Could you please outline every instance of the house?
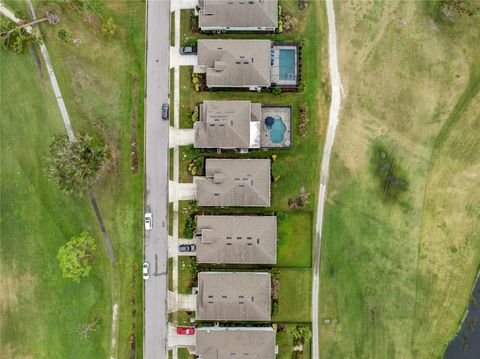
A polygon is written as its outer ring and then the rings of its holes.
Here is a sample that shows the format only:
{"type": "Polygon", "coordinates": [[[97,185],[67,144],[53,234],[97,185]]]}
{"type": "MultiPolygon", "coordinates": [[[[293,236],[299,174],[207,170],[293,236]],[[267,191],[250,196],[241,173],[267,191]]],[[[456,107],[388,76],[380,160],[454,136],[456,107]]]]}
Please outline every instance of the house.
{"type": "Polygon", "coordinates": [[[266,106],[248,101],[227,101],[205,101],[199,105],[199,119],[194,124],[194,148],[241,149],[278,148],[286,148],[291,146],[291,134],[292,114],[290,106],[266,106]]]}
{"type": "Polygon", "coordinates": [[[196,329],[196,338],[195,353],[198,359],[233,359],[238,358],[251,359],[275,359],[276,353],[276,334],[272,327],[201,327],[196,329]]]}
{"type": "Polygon", "coordinates": [[[202,321],[270,321],[271,317],[271,276],[269,273],[257,272],[200,272],[198,275],[198,292],[196,302],[196,319],[202,321]]]}
{"type": "Polygon", "coordinates": [[[220,207],[270,207],[271,195],[270,189],[271,185],[271,178],[270,159],[206,159],[205,164],[205,177],[200,177],[196,179],[197,189],[197,200],[199,206],[220,207]]]}
{"type": "Polygon", "coordinates": [[[297,88],[299,77],[299,45],[294,42],[274,42],[266,40],[200,39],[198,43],[198,65],[194,66],[194,72],[200,74],[206,74],[206,86],[210,88],[246,88],[257,91],[266,88],[274,87],[297,88]]]}
{"type": "Polygon", "coordinates": [[[274,31],[278,25],[278,0],[199,0],[198,4],[199,28],[203,31],[274,31]]]}
{"type": "Polygon", "coordinates": [[[199,121],[195,122],[194,127],[195,136],[194,143],[194,148],[224,148],[222,149],[256,148],[260,148],[260,135],[261,105],[257,103],[252,103],[249,101],[204,101],[199,107],[199,121]]]}
{"type": "Polygon", "coordinates": [[[271,41],[267,40],[216,40],[198,40],[198,65],[194,67],[194,72],[199,73],[206,73],[206,85],[211,88],[222,87],[248,88],[252,90],[271,87],[271,41]]]}
{"type": "Polygon", "coordinates": [[[209,215],[201,215],[197,217],[197,228],[195,233],[196,245],[196,255],[199,263],[232,264],[276,264],[277,225],[276,216],[243,216],[209,215]]]}

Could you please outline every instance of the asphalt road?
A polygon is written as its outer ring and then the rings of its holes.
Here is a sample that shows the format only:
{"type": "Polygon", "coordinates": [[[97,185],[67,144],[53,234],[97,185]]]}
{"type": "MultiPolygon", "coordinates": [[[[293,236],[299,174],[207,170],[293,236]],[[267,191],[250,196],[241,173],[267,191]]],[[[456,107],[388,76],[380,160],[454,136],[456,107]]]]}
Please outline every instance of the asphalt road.
{"type": "Polygon", "coordinates": [[[161,109],[163,103],[169,103],[169,62],[170,40],[170,1],[166,0],[147,0],[146,85],[145,112],[145,212],[151,212],[153,217],[153,229],[145,232],[144,245],[144,251],[145,261],[150,264],[150,278],[145,282],[144,291],[144,359],[167,359],[167,289],[168,207],[168,164],[169,156],[168,139],[169,121],[162,120],[161,109]]]}
{"type": "Polygon", "coordinates": [[[338,66],[336,30],[335,21],[335,14],[332,0],[327,0],[326,4],[328,20],[328,40],[329,62],[329,70],[332,96],[330,107],[326,141],[324,145],[323,156],[321,167],[320,178],[319,197],[317,210],[316,233],[315,252],[314,271],[312,289],[312,359],[319,359],[319,314],[318,307],[319,301],[321,248],[324,207],[326,198],[329,170],[330,156],[334,141],[340,109],[341,97],[341,83],[340,74],[338,66]]]}

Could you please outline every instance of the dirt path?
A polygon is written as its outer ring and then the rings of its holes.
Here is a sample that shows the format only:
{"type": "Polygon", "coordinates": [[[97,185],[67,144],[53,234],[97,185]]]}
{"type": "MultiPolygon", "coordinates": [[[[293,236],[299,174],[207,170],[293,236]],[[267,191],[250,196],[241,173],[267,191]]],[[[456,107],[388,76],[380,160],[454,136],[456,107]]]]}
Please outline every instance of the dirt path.
{"type": "Polygon", "coordinates": [[[335,24],[335,16],[333,4],[333,0],[326,0],[326,5],[328,20],[328,39],[329,61],[329,73],[331,85],[331,100],[327,133],[326,140],[324,146],[320,177],[320,182],[319,197],[317,211],[315,253],[314,272],[312,290],[312,359],[319,359],[319,315],[318,311],[320,276],[320,262],[322,231],[324,207],[326,198],[326,192],[329,169],[330,156],[333,144],[339,116],[341,97],[341,80],[338,66],[337,49],[336,29],[335,24]]]}

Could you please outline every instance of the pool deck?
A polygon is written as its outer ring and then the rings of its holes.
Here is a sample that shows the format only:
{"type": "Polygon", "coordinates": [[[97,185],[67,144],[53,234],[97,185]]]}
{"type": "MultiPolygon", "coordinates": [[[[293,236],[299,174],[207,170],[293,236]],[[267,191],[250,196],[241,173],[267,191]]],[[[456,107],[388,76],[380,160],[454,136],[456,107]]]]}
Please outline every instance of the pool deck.
{"type": "Polygon", "coordinates": [[[261,116],[260,133],[260,147],[265,148],[291,148],[292,135],[291,131],[292,123],[292,110],[290,106],[262,106],[261,116]],[[265,124],[265,119],[270,116],[273,117],[278,116],[282,119],[286,127],[284,136],[284,140],[280,143],[275,143],[271,141],[268,130],[265,124]]]}
{"type": "Polygon", "coordinates": [[[298,83],[298,50],[297,46],[289,45],[273,45],[274,55],[274,62],[271,69],[271,82],[279,86],[296,86],[298,83]],[[279,57],[280,55],[280,50],[295,50],[295,78],[290,80],[291,79],[281,80],[280,77],[279,65],[280,61],[279,57]]]}

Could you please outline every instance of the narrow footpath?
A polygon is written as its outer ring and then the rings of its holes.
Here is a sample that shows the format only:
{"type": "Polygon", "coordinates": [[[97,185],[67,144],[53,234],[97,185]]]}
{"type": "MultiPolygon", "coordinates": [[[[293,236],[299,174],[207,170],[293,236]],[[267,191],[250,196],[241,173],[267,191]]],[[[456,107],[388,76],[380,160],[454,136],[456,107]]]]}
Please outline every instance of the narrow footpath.
{"type": "Polygon", "coordinates": [[[327,182],[328,178],[330,157],[338,121],[341,99],[341,83],[338,65],[336,32],[335,19],[333,0],[326,0],[326,5],[328,20],[328,41],[329,63],[329,71],[331,86],[331,100],[326,141],[324,145],[323,155],[320,176],[320,183],[316,225],[315,255],[312,291],[312,359],[319,359],[319,314],[318,310],[319,298],[320,276],[320,262],[322,235],[322,231],[324,208],[326,197],[327,182]]]}

